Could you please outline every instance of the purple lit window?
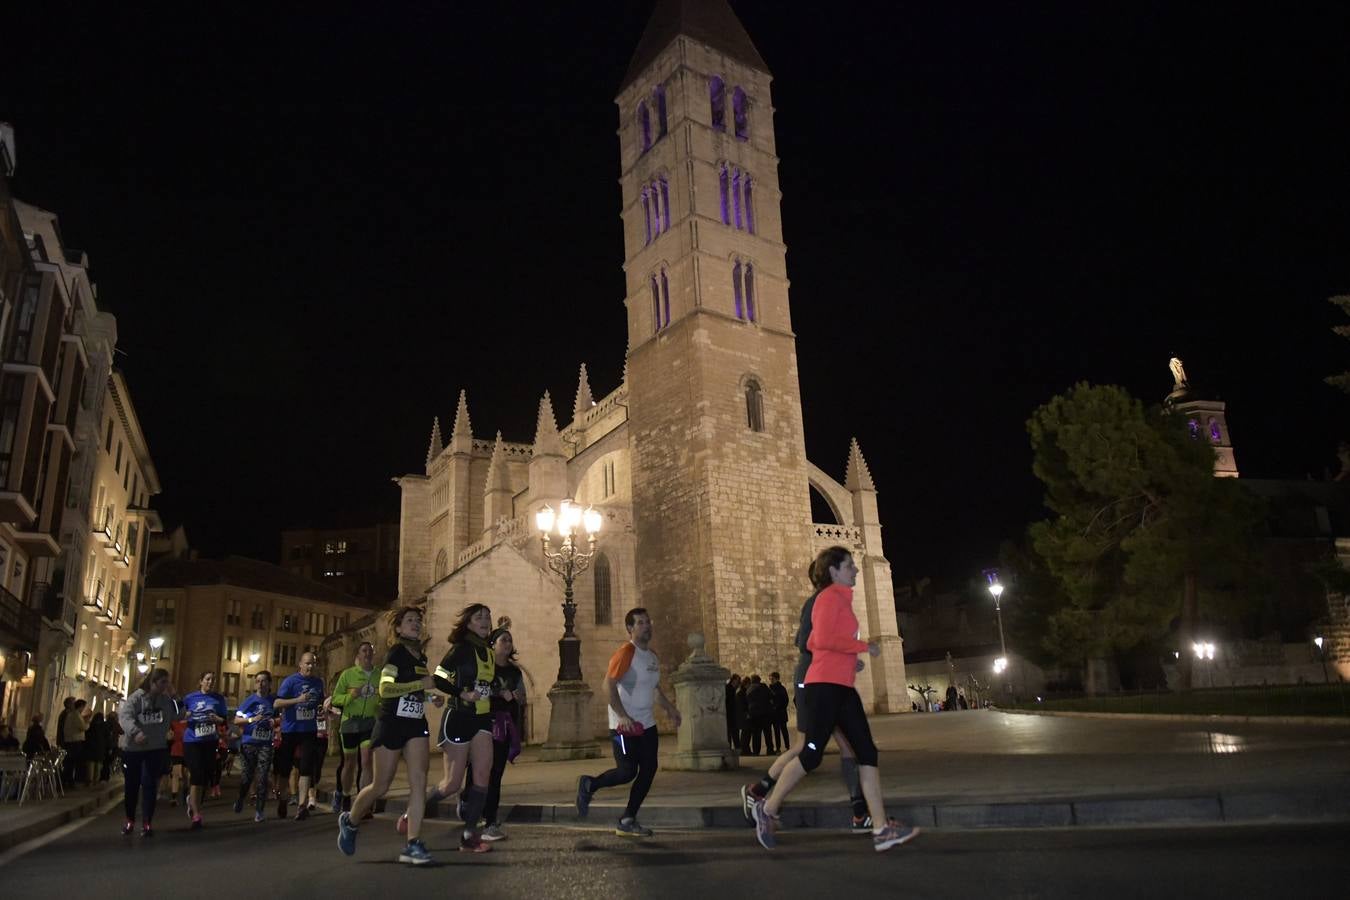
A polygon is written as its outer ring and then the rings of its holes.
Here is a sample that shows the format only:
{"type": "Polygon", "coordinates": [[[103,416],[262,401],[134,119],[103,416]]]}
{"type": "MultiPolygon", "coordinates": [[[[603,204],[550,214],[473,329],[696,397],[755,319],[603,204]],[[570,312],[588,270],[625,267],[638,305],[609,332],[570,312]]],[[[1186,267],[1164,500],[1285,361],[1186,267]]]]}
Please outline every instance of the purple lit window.
{"type": "Polygon", "coordinates": [[[733,109],[735,133],[736,137],[743,140],[748,138],[747,98],[745,93],[738,85],[733,92],[733,109]]]}
{"type": "Polygon", "coordinates": [[[754,278],[753,265],[746,263],[744,271],[744,291],[746,314],[746,318],[751,322],[757,321],[754,291],[754,278]]]}
{"type": "Polygon", "coordinates": [[[726,131],[725,86],[723,81],[720,77],[714,76],[710,83],[711,118],[713,128],[720,131],[726,131]]]}
{"type": "Polygon", "coordinates": [[[669,289],[667,275],[664,269],[661,272],[661,284],[662,298],[664,310],[663,327],[670,324],[670,310],[669,289]]]}
{"type": "Polygon", "coordinates": [[[719,177],[720,199],[720,205],[723,224],[730,224],[730,198],[729,175],[727,167],[724,164],[720,169],[719,177]]]}
{"type": "Polygon", "coordinates": [[[734,263],[732,275],[733,279],[734,307],[735,314],[738,319],[744,319],[744,313],[742,287],[742,264],[738,261],[734,263]]]}
{"type": "Polygon", "coordinates": [[[657,118],[657,138],[664,137],[667,133],[667,119],[666,94],[663,86],[657,86],[653,92],[653,99],[656,110],[657,118]]]}
{"type": "Polygon", "coordinates": [[[1220,427],[1216,419],[1210,417],[1209,422],[1209,431],[1212,442],[1219,443],[1221,439],[1220,427]]]}
{"type": "Polygon", "coordinates": [[[736,170],[732,177],[732,191],[734,207],[734,224],[737,229],[742,229],[741,180],[742,176],[739,170],[736,170]]]}
{"type": "Polygon", "coordinates": [[[641,204],[644,216],[645,236],[645,243],[650,244],[653,238],[652,231],[650,203],[646,187],[641,191],[641,204]]]}
{"type": "Polygon", "coordinates": [[[669,190],[667,178],[661,175],[659,181],[663,222],[662,231],[668,231],[670,227],[670,219],[669,190]]]}
{"type": "Polygon", "coordinates": [[[747,175],[744,180],[744,200],[746,228],[751,234],[755,233],[755,229],[753,215],[752,190],[752,179],[747,175]]]}
{"type": "Polygon", "coordinates": [[[653,302],[653,310],[654,332],[659,331],[661,327],[661,308],[659,292],[659,288],[656,276],[652,275],[650,279],[650,285],[653,302]]]}
{"type": "Polygon", "coordinates": [[[638,118],[641,140],[641,148],[644,153],[650,149],[652,141],[650,115],[645,102],[640,102],[638,106],[638,118]]]}
{"type": "Polygon", "coordinates": [[[652,214],[652,232],[654,236],[659,236],[662,232],[661,222],[662,220],[660,192],[657,185],[654,183],[647,189],[650,190],[652,214]]]}
{"type": "Polygon", "coordinates": [[[1190,434],[1193,439],[1198,438],[1200,426],[1198,420],[1192,419],[1188,422],[1190,434]]]}

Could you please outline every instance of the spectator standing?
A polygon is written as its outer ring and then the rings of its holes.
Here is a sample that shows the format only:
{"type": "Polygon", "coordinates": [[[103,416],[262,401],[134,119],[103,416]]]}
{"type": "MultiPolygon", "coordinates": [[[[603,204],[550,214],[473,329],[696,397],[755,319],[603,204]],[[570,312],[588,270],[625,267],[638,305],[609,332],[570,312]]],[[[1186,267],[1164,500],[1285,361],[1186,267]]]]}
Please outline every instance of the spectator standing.
{"type": "Polygon", "coordinates": [[[739,674],[732,674],[726,683],[725,690],[725,712],[727,723],[727,729],[728,743],[732,749],[739,751],[740,747],[740,737],[741,725],[736,715],[737,694],[741,681],[739,674]]]}
{"type": "Polygon", "coordinates": [[[63,773],[69,783],[74,784],[78,776],[81,781],[88,782],[86,760],[85,741],[92,713],[88,711],[87,702],[83,699],[77,699],[65,719],[62,736],[67,754],[63,773]]]}
{"type": "Polygon", "coordinates": [[[788,693],[781,681],[780,673],[773,671],[770,675],[769,689],[772,699],[772,731],[774,739],[774,752],[779,753],[785,750],[790,743],[787,730],[788,712],[788,693]]]}
{"type": "Polygon", "coordinates": [[[10,726],[5,723],[0,723],[0,751],[11,752],[19,752],[20,745],[17,739],[13,734],[10,726]]]}
{"type": "Polygon", "coordinates": [[[104,769],[107,753],[107,728],[102,712],[95,712],[91,718],[86,733],[85,748],[85,764],[91,786],[99,780],[104,769]]]}
{"type": "Polygon", "coordinates": [[[33,716],[22,747],[23,754],[30,758],[39,753],[47,752],[51,749],[49,741],[42,726],[43,717],[40,712],[33,716]]]}
{"type": "Polygon", "coordinates": [[[757,673],[750,676],[750,685],[746,692],[746,703],[749,727],[749,739],[747,743],[747,752],[751,755],[760,755],[762,747],[772,752],[772,694],[757,673]]]}

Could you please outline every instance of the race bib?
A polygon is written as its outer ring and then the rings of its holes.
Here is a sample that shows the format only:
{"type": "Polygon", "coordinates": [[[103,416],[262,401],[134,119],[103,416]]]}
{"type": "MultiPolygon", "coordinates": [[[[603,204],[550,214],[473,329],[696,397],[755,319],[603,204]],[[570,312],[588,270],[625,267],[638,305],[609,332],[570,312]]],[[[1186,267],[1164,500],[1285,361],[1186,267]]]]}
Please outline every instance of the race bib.
{"type": "Polygon", "coordinates": [[[193,730],[194,736],[201,737],[206,737],[216,733],[216,729],[214,725],[207,722],[195,724],[193,730]]]}
{"type": "Polygon", "coordinates": [[[327,735],[328,727],[328,721],[326,716],[320,716],[316,721],[316,731],[318,735],[325,736],[327,735]]]}
{"type": "Polygon", "coordinates": [[[138,721],[143,725],[152,724],[163,724],[163,713],[159,710],[145,711],[138,717],[138,721]]]}
{"type": "Polygon", "coordinates": [[[263,742],[271,740],[271,730],[270,726],[262,725],[261,723],[253,728],[252,737],[255,741],[261,741],[263,742]]]}
{"type": "Polygon", "coordinates": [[[315,717],[315,712],[314,708],[301,707],[296,707],[295,716],[296,721],[312,721],[315,717]]]}
{"type": "Polygon", "coordinates": [[[408,695],[401,696],[395,713],[400,717],[409,718],[422,718],[424,714],[424,705],[422,701],[415,699],[408,695]]]}

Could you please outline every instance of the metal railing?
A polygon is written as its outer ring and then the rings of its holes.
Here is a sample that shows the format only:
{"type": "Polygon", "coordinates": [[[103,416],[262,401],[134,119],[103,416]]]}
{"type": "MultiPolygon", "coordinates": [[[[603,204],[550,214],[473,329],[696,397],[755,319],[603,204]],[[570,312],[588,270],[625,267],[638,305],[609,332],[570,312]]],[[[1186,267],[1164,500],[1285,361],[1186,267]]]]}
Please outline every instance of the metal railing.
{"type": "Polygon", "coordinates": [[[0,587],[0,628],[11,634],[20,647],[36,653],[41,630],[40,613],[25,604],[15,595],[7,589],[0,587]]]}

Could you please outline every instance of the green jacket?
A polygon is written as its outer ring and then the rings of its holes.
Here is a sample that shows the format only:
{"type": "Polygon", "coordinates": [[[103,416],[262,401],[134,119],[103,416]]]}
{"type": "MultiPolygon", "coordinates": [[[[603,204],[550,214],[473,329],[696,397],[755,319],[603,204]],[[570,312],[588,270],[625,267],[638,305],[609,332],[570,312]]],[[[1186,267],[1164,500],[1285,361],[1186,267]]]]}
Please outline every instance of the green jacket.
{"type": "Polygon", "coordinates": [[[334,687],[332,697],[332,706],[342,711],[342,724],[346,723],[350,720],[363,718],[372,719],[378,715],[380,700],[378,693],[378,687],[380,672],[378,667],[366,672],[356,665],[343,671],[340,675],[334,687]],[[359,689],[357,696],[350,696],[351,688],[359,689]]]}

